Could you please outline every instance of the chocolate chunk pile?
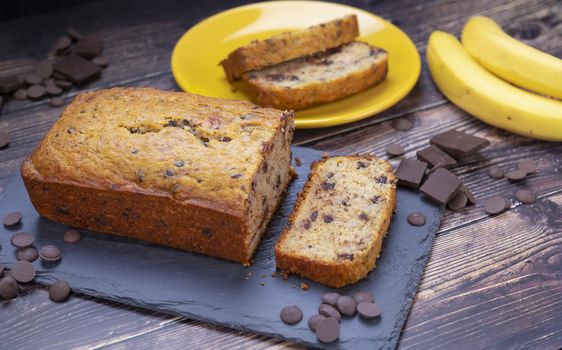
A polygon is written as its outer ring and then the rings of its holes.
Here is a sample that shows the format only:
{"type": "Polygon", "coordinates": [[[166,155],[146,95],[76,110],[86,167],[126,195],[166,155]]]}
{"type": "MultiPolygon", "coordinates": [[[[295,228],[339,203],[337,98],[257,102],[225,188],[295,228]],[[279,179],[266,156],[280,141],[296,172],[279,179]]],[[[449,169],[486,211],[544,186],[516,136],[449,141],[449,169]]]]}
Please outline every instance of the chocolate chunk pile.
{"type": "MultiPolygon", "coordinates": [[[[308,326],[316,335],[318,340],[323,343],[330,343],[336,341],[340,335],[340,323],[343,318],[349,318],[358,314],[365,320],[372,320],[378,318],[381,313],[380,307],[374,303],[374,298],[372,294],[366,291],[358,291],[349,296],[343,296],[335,292],[331,292],[323,294],[317,313],[309,317],[308,322],[308,326]]],[[[289,325],[293,325],[297,324],[302,320],[303,316],[302,310],[297,305],[290,305],[281,310],[280,317],[283,322],[289,325]]]]}
{"type": "Polygon", "coordinates": [[[59,38],[54,47],[54,57],[43,61],[36,66],[33,71],[27,73],[22,76],[12,76],[0,78],[0,105],[11,97],[17,100],[39,100],[49,97],[49,105],[57,108],[65,104],[64,99],[59,95],[73,86],[81,87],[99,78],[103,68],[107,67],[108,63],[107,59],[100,56],[103,46],[102,39],[95,37],[85,36],[73,29],[67,29],[66,35],[59,38]]]}

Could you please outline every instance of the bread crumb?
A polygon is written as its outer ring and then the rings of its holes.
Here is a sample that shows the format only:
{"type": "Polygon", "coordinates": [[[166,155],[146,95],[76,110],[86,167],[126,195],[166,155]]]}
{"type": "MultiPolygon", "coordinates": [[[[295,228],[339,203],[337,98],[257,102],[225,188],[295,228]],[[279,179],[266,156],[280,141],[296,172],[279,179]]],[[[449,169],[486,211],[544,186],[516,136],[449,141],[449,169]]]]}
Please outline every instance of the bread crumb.
{"type": "Polygon", "coordinates": [[[262,275],[259,277],[264,278],[268,275],[264,274],[260,274],[262,275]]]}
{"type": "Polygon", "coordinates": [[[293,284],[292,283],[291,288],[295,289],[293,288],[296,288],[296,286],[297,285],[293,284]]]}
{"type": "Polygon", "coordinates": [[[265,282],[261,281],[260,284],[260,286],[264,286],[265,284],[265,282]]]}
{"type": "Polygon", "coordinates": [[[278,273],[275,271],[271,273],[271,277],[274,278],[278,276],[278,273]]]}
{"type": "Polygon", "coordinates": [[[321,157],[324,158],[328,158],[329,157],[329,153],[327,152],[322,152],[322,153],[321,157]]]}
{"type": "Polygon", "coordinates": [[[300,288],[304,290],[308,290],[310,286],[306,283],[305,282],[301,282],[300,284],[300,288]]]}
{"type": "Polygon", "coordinates": [[[288,277],[288,272],[284,271],[282,273],[282,278],[285,280],[287,280],[289,276],[288,277]]]}
{"type": "Polygon", "coordinates": [[[246,262],[242,264],[244,265],[243,266],[247,268],[248,267],[250,266],[250,262],[246,262]]]}

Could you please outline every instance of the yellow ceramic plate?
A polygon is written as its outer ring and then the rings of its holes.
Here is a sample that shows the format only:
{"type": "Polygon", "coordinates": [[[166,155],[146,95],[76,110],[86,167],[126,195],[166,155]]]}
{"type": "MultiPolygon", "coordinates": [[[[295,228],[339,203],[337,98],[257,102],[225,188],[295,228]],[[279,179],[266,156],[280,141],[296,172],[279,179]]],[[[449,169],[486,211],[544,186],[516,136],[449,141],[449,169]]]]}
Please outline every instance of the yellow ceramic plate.
{"type": "Polygon", "coordinates": [[[376,114],[392,106],[408,94],[418,79],[421,67],[420,58],[415,46],[406,34],[389,22],[371,13],[341,4],[311,1],[277,1],[251,4],[227,10],[204,20],[186,32],[175,46],[171,60],[172,71],[176,81],[183,90],[201,95],[232,99],[249,99],[239,84],[235,83],[234,87],[227,82],[222,67],[217,64],[232,51],[254,39],[264,39],[283,31],[299,30],[349,14],[357,14],[360,28],[360,40],[385,49],[389,52],[389,70],[386,80],[380,84],[365,91],[341,100],[297,112],[295,124],[299,128],[327,127],[356,121],[376,114]]]}

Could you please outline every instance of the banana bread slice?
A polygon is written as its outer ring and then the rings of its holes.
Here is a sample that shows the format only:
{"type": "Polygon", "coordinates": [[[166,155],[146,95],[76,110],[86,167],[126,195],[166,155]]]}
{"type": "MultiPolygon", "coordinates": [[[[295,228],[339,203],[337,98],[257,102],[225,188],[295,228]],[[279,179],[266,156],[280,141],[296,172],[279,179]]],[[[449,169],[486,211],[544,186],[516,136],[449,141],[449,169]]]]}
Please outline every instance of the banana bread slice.
{"type": "Polygon", "coordinates": [[[254,40],[247,45],[239,48],[229,54],[227,58],[220,62],[229,81],[233,81],[240,78],[243,73],[284,62],[298,57],[310,55],[314,53],[323,51],[352,41],[360,35],[356,15],[347,15],[342,18],[310,27],[301,31],[285,32],[264,40],[254,40]]]}
{"type": "Polygon", "coordinates": [[[254,102],[263,106],[294,110],[306,108],[318,104],[333,101],[356,93],[366,89],[384,80],[387,73],[387,52],[382,49],[374,47],[362,42],[355,41],[308,57],[303,57],[260,70],[244,74],[243,78],[246,91],[254,102]]]}
{"type": "Polygon", "coordinates": [[[338,288],[355,282],[365,277],[374,267],[380,252],[383,238],[386,234],[396,202],[396,179],[390,164],[373,156],[338,156],[313,163],[308,180],[298,198],[288,224],[277,243],[275,249],[277,266],[283,271],[295,273],[324,284],[338,288]]]}
{"type": "Polygon", "coordinates": [[[54,221],[77,227],[129,237],[244,263],[249,261],[290,180],[291,143],[293,132],[293,116],[290,112],[261,108],[247,101],[236,101],[212,98],[180,92],[161,91],[149,88],[115,88],[79,94],[68,106],[32,154],[23,163],[21,173],[31,200],[39,214],[54,221]]]}

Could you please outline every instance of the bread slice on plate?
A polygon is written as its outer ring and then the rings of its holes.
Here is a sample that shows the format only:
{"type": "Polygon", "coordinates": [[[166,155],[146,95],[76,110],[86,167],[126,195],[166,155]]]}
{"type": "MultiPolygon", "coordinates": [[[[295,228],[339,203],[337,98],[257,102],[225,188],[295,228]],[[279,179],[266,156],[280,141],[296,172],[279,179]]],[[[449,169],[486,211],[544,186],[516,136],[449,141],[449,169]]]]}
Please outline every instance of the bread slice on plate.
{"type": "Polygon", "coordinates": [[[264,40],[254,40],[247,45],[239,48],[229,54],[227,58],[220,62],[229,81],[239,80],[243,73],[284,62],[298,57],[305,56],[339,46],[352,41],[360,35],[356,15],[348,15],[342,18],[310,27],[301,31],[285,32],[264,40]]]}
{"type": "Polygon", "coordinates": [[[396,203],[396,179],[390,164],[373,156],[340,156],[321,160],[313,164],[308,180],[298,197],[297,202],[286,227],[276,245],[275,250],[277,266],[284,272],[296,273],[317,282],[338,288],[358,281],[366,276],[374,267],[380,252],[383,238],[386,234],[396,203]]]}
{"type": "Polygon", "coordinates": [[[262,106],[297,110],[343,98],[369,88],[385,79],[387,72],[387,61],[388,55],[386,51],[363,42],[356,41],[311,56],[303,57],[260,70],[244,74],[243,78],[245,90],[254,102],[262,106]]]}

